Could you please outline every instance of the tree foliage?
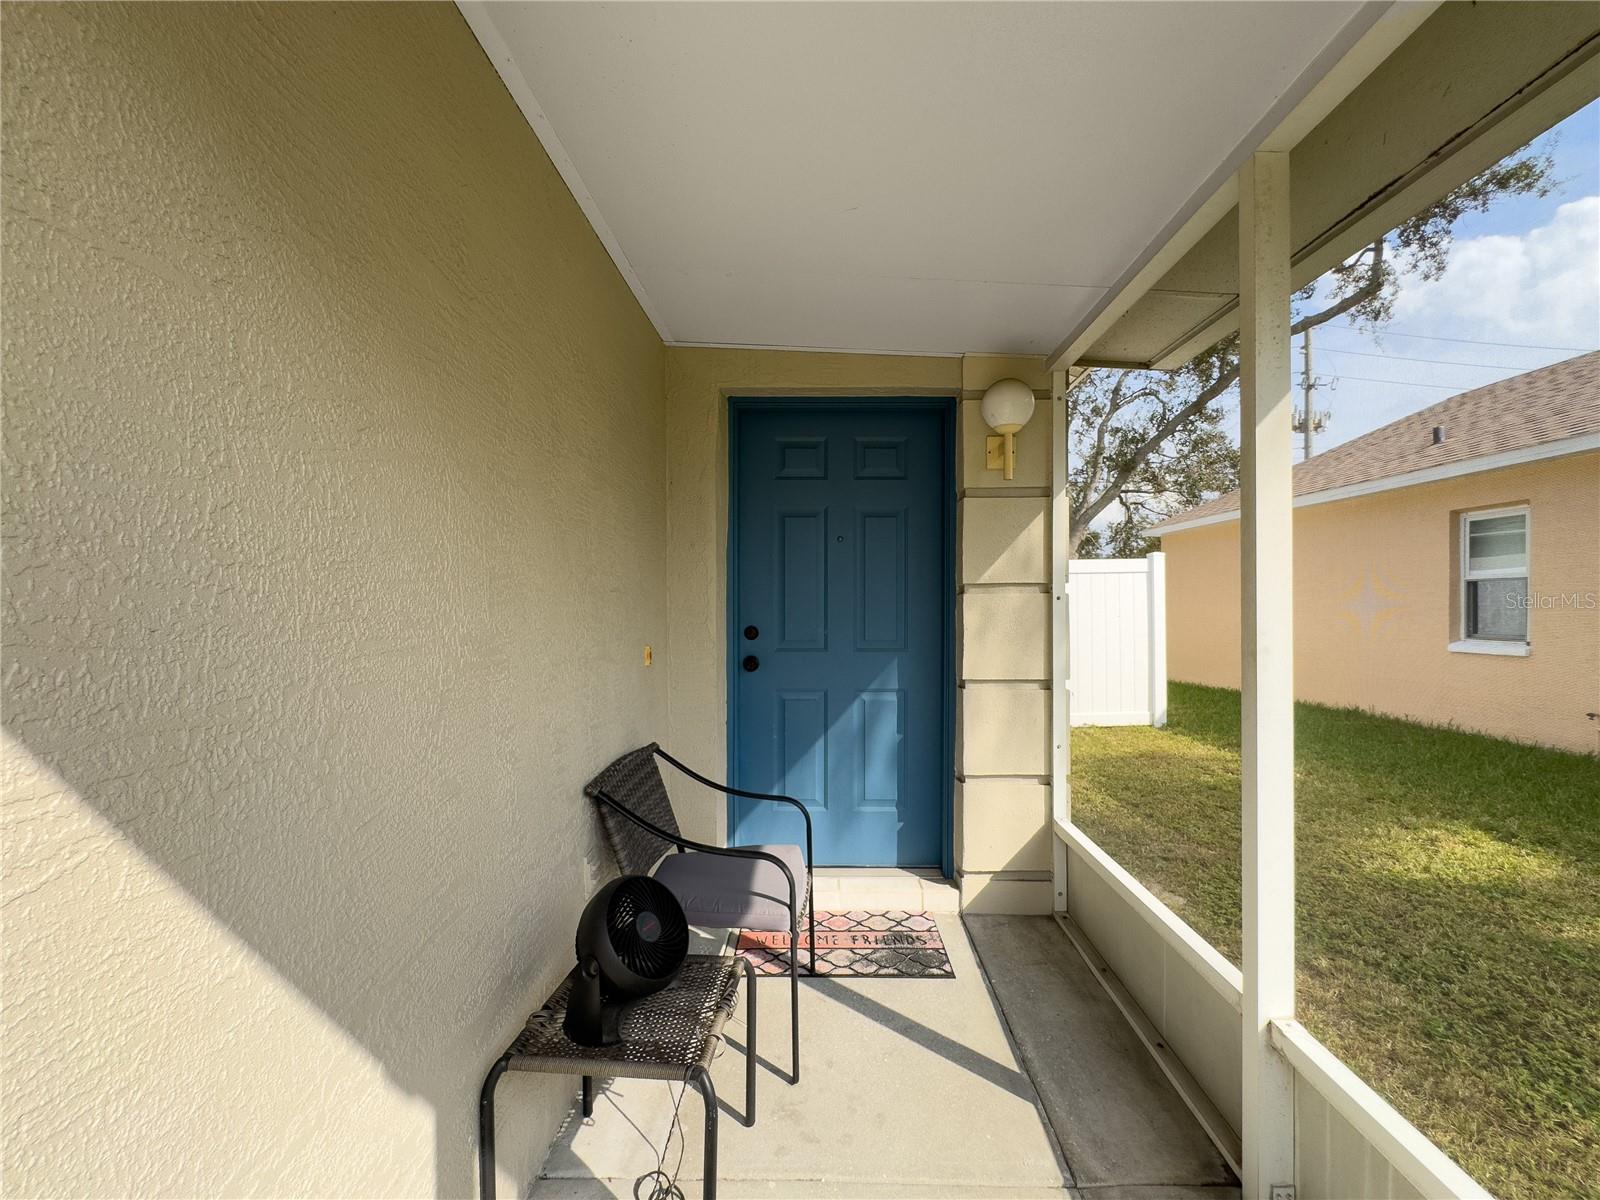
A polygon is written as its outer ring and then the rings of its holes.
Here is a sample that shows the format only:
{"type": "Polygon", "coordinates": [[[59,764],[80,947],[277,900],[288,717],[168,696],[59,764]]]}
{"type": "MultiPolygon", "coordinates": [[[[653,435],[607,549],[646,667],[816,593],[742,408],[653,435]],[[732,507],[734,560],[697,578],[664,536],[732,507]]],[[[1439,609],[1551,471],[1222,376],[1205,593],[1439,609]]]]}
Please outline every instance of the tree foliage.
{"type": "MultiPolygon", "coordinates": [[[[1074,381],[1068,393],[1072,554],[1079,556],[1139,557],[1155,545],[1143,532],[1154,523],[1237,486],[1238,453],[1223,425],[1239,378],[1238,338],[1230,337],[1172,372],[1093,368],[1074,381]],[[1111,509],[1112,520],[1100,520],[1111,509]]],[[[1401,276],[1436,279],[1447,269],[1456,222],[1469,213],[1484,212],[1501,198],[1517,195],[1547,196],[1556,186],[1553,161],[1548,154],[1525,151],[1491,167],[1359,251],[1293,296],[1290,328],[1296,335],[1342,317],[1359,328],[1377,329],[1391,318],[1401,276]]]]}

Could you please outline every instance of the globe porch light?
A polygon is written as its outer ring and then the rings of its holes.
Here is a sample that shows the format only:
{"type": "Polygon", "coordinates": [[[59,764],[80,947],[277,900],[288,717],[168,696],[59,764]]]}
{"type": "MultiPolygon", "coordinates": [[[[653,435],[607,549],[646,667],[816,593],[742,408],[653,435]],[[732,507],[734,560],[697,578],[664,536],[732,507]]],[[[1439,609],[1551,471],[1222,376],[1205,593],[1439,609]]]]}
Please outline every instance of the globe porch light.
{"type": "Polygon", "coordinates": [[[1001,437],[988,439],[988,453],[987,464],[990,469],[1003,465],[1004,479],[1013,480],[1015,460],[1014,436],[1032,417],[1035,407],[1035,399],[1032,389],[1023,381],[1013,378],[998,380],[987,389],[981,401],[980,410],[984,420],[1001,437]]]}

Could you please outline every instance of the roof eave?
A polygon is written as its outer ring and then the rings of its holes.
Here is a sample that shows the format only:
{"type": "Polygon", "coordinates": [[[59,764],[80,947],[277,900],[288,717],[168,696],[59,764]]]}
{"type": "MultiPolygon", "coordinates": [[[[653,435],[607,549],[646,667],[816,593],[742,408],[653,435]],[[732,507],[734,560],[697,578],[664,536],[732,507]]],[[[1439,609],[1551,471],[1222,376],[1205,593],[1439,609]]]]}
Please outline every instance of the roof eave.
{"type": "MultiPolygon", "coordinates": [[[[1293,169],[1303,185],[1295,195],[1293,284],[1298,287],[1591,100],[1600,81],[1600,23],[1585,6],[1554,4],[1466,6],[1400,3],[1383,12],[1282,124],[1254,148],[1294,151],[1293,169]],[[1520,54],[1500,54],[1486,73],[1480,46],[1495,37],[1521,39],[1520,54]],[[1369,152],[1387,146],[1387,156],[1369,152]]],[[[1050,364],[1173,369],[1237,329],[1236,239],[1231,228],[1232,180],[1212,179],[1184,211],[1134,263],[1086,321],[1078,323],[1050,357],[1050,364]]]]}
{"type": "MultiPolygon", "coordinates": [[[[1600,433],[1590,433],[1538,445],[1501,452],[1295,496],[1293,503],[1297,508],[1333,502],[1551,459],[1600,449],[1600,433]]],[[[1233,509],[1189,519],[1181,514],[1173,520],[1153,527],[1147,531],[1148,536],[1160,537],[1239,519],[1239,510],[1233,509]]]]}

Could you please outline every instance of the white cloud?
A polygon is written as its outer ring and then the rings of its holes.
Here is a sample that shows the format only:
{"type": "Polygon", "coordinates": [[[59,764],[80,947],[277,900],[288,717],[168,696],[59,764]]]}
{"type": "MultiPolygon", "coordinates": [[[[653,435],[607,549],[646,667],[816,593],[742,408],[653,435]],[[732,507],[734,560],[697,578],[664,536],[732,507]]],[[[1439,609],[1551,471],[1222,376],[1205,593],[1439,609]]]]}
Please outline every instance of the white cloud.
{"type": "Polygon", "coordinates": [[[1491,235],[1457,241],[1446,272],[1431,282],[1414,276],[1402,276],[1395,306],[1395,329],[1451,337],[1578,347],[1600,347],[1600,196],[1589,196],[1561,205],[1550,222],[1520,235],[1491,235]]]}

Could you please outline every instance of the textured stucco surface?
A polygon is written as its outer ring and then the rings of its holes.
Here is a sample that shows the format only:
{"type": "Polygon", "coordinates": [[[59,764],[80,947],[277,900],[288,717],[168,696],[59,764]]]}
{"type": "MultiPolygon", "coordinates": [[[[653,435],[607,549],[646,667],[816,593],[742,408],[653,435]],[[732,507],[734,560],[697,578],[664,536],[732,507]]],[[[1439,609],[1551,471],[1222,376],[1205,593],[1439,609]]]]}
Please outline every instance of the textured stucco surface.
{"type": "MultiPolygon", "coordinates": [[[[1600,750],[1600,725],[1585,715],[1600,710],[1600,574],[1600,454],[1589,453],[1294,510],[1295,680],[1298,699],[1354,707],[1590,753],[1600,750]],[[1575,597],[1577,604],[1531,610],[1527,658],[1449,652],[1459,626],[1455,553],[1461,512],[1520,504],[1531,506],[1531,591],[1549,597],[1575,597]]],[[[1234,521],[1166,536],[1169,677],[1236,689],[1239,684],[1239,525],[1234,521]]]]}
{"type": "MultiPolygon", "coordinates": [[[[462,1195],[474,1192],[475,1100],[484,1068],[570,961],[572,922],[601,859],[578,786],[600,762],[663,731],[670,655],[644,669],[643,644],[666,645],[668,572],[662,347],[453,6],[6,6],[4,17],[4,1189],[9,1195],[462,1195]]],[[[502,1195],[524,1189],[569,1100],[561,1083],[520,1076],[502,1085],[502,1195]]]]}

